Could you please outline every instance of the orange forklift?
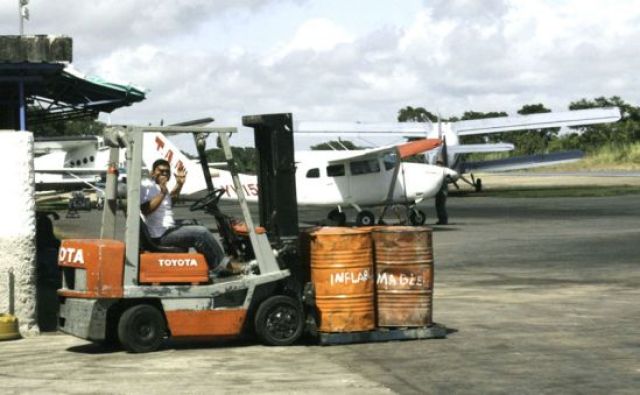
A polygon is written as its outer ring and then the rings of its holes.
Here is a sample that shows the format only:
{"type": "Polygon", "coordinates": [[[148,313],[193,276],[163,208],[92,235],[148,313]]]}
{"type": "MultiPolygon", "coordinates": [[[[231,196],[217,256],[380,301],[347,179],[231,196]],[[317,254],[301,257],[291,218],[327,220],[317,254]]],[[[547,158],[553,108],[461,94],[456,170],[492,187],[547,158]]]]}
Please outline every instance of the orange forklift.
{"type": "Polygon", "coordinates": [[[302,285],[309,281],[309,272],[300,261],[298,251],[298,219],[295,180],[295,168],[291,114],[243,116],[243,124],[254,128],[258,165],[260,228],[254,226],[230,149],[229,138],[236,129],[195,126],[188,124],[165,127],[141,127],[123,126],[109,127],[105,134],[113,165],[109,167],[100,239],[71,239],[62,241],[58,262],[64,282],[58,293],[60,299],[59,330],[72,335],[100,343],[119,343],[129,352],[148,352],[156,350],[166,338],[228,338],[254,331],[260,340],[269,345],[290,345],[302,335],[305,323],[302,285]],[[192,210],[202,209],[215,217],[226,254],[230,258],[251,264],[253,271],[247,274],[211,279],[204,256],[178,248],[156,245],[151,239],[141,218],[139,202],[145,133],[182,133],[194,134],[209,193],[191,206],[192,210]],[[219,210],[218,202],[224,190],[214,189],[204,153],[206,137],[217,133],[235,186],[245,230],[233,226],[234,221],[219,210]],[[116,240],[115,233],[117,190],[117,161],[119,149],[126,149],[127,169],[127,203],[124,241],[116,240]]]}

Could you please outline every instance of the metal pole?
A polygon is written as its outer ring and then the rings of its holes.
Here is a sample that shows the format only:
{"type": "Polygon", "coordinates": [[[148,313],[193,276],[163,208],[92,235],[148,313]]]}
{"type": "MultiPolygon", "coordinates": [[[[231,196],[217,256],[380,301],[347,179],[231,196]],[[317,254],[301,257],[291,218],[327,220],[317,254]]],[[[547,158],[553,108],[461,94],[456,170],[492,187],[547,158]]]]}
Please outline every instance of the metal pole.
{"type": "Polygon", "coordinates": [[[22,12],[22,1],[20,0],[18,0],[18,7],[19,25],[19,31],[21,36],[23,35],[24,31],[23,21],[22,12]]]}
{"type": "Polygon", "coordinates": [[[140,191],[143,149],[143,133],[141,128],[135,127],[131,128],[127,128],[126,137],[127,144],[126,148],[127,170],[127,213],[125,235],[126,248],[125,252],[126,256],[126,262],[124,270],[124,276],[125,296],[126,294],[126,286],[138,285],[139,251],[140,211],[140,191]]]}
{"type": "Polygon", "coordinates": [[[14,315],[15,311],[15,288],[13,268],[9,268],[8,272],[9,302],[8,310],[9,314],[14,315]]]}
{"type": "Polygon", "coordinates": [[[110,152],[109,161],[106,179],[106,183],[104,193],[104,203],[102,219],[102,225],[100,239],[115,239],[115,235],[117,210],[118,168],[119,152],[119,148],[111,147],[110,152]]]}
{"type": "Polygon", "coordinates": [[[25,81],[21,80],[18,82],[19,98],[19,115],[20,129],[18,130],[25,131],[26,129],[26,118],[25,114],[26,110],[25,101],[24,86],[24,82],[25,81]]]}

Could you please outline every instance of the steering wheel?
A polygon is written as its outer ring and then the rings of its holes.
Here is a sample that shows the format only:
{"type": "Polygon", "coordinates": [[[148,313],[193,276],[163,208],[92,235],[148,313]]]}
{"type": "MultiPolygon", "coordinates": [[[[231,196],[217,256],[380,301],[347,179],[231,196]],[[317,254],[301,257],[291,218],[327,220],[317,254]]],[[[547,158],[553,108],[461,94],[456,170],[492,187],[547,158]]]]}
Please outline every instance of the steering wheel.
{"type": "Polygon", "coordinates": [[[190,211],[196,211],[204,209],[212,203],[217,202],[226,191],[223,187],[212,191],[202,198],[194,202],[190,207],[190,211]]]}

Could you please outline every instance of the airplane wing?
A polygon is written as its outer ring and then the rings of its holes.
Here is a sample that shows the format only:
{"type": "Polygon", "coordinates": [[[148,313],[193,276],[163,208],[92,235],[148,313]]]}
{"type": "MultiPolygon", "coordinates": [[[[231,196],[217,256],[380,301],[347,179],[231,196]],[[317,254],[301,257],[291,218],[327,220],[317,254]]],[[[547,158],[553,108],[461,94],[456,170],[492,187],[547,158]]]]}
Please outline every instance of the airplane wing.
{"type": "Polygon", "coordinates": [[[67,174],[90,175],[99,175],[106,174],[107,169],[86,168],[52,168],[40,169],[40,168],[35,170],[35,173],[46,174],[67,174]]]}
{"type": "Polygon", "coordinates": [[[377,157],[381,154],[386,153],[393,153],[398,152],[402,159],[431,150],[439,146],[442,142],[438,139],[420,139],[413,141],[396,145],[390,145],[371,149],[348,151],[346,152],[353,152],[352,156],[348,154],[335,159],[329,160],[330,164],[342,163],[346,161],[363,160],[377,157]]]}
{"type": "Polygon", "coordinates": [[[495,172],[517,170],[527,169],[537,167],[550,166],[565,163],[575,162],[581,159],[584,155],[583,151],[577,150],[568,151],[539,155],[530,155],[494,160],[471,162],[465,162],[461,164],[463,172],[475,172],[480,171],[495,172]]]}
{"type": "MultiPolygon", "coordinates": [[[[569,126],[579,126],[602,123],[615,122],[621,118],[620,110],[616,107],[600,108],[515,116],[502,117],[463,121],[451,122],[452,129],[458,136],[495,133],[509,131],[569,126]]],[[[380,123],[358,122],[333,122],[299,121],[294,128],[295,133],[302,134],[330,134],[362,136],[400,134],[404,137],[424,137],[437,131],[437,127],[430,123],[410,122],[384,122],[380,123]]]]}
{"type": "Polygon", "coordinates": [[[35,181],[35,188],[37,192],[48,191],[54,191],[59,192],[81,190],[89,189],[100,190],[100,189],[95,187],[92,183],[88,181],[78,180],[67,180],[58,182],[52,181],[35,181]]]}
{"type": "Polygon", "coordinates": [[[409,136],[417,136],[424,137],[433,129],[431,123],[404,122],[384,122],[380,123],[360,122],[329,122],[307,121],[299,121],[295,124],[294,133],[303,134],[301,133],[318,134],[361,135],[388,135],[391,133],[403,133],[409,136]]]}
{"type": "Polygon", "coordinates": [[[508,143],[496,143],[494,144],[464,144],[448,146],[446,150],[450,153],[458,154],[477,153],[483,153],[504,152],[511,151],[515,148],[514,144],[508,143]]]}
{"type": "Polygon", "coordinates": [[[621,118],[620,110],[616,107],[603,108],[579,110],[560,112],[555,112],[517,116],[481,119],[477,120],[459,121],[451,124],[453,131],[459,136],[494,133],[519,130],[549,128],[567,126],[579,126],[602,123],[615,122],[621,118]]]}
{"type": "Polygon", "coordinates": [[[56,136],[52,137],[34,137],[34,154],[39,155],[49,153],[53,151],[68,151],[87,146],[94,145],[99,142],[98,136],[56,136]]]}

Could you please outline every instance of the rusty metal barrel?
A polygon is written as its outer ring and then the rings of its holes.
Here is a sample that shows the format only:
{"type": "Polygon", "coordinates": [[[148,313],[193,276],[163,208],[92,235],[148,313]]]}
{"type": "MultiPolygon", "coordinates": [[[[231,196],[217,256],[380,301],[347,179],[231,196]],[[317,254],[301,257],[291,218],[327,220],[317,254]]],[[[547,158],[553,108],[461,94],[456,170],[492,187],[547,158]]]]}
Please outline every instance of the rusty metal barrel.
{"type": "Polygon", "coordinates": [[[311,231],[306,239],[309,243],[311,278],[315,291],[315,297],[318,316],[318,330],[322,332],[354,332],[371,330],[375,328],[373,256],[370,230],[354,228],[334,227],[325,227],[311,231]]]}
{"type": "Polygon", "coordinates": [[[377,325],[381,327],[422,327],[432,325],[433,265],[432,230],[427,227],[390,226],[386,227],[378,227],[372,231],[375,258],[377,313],[377,325]]]}

